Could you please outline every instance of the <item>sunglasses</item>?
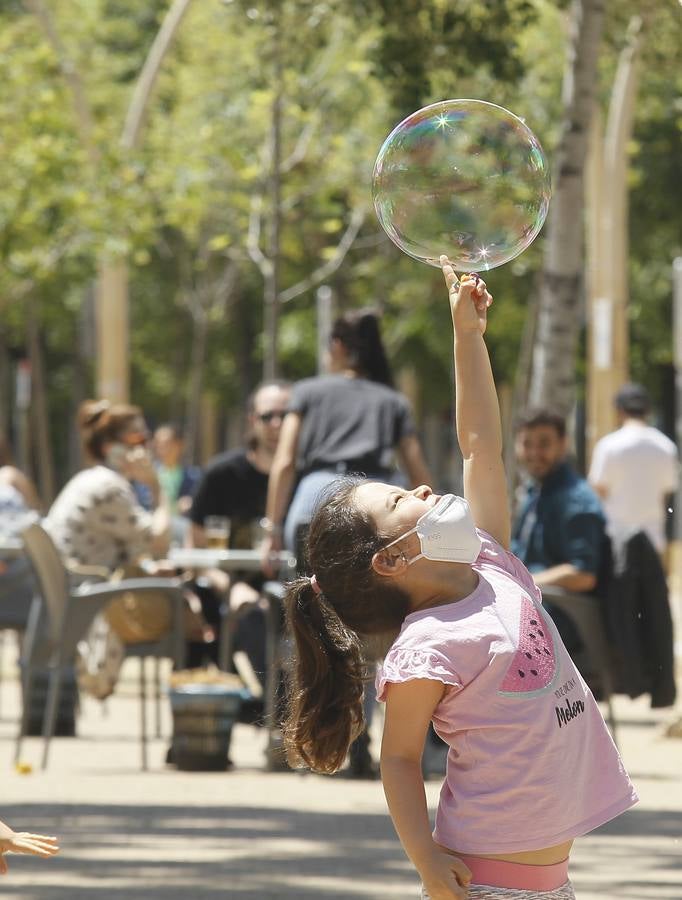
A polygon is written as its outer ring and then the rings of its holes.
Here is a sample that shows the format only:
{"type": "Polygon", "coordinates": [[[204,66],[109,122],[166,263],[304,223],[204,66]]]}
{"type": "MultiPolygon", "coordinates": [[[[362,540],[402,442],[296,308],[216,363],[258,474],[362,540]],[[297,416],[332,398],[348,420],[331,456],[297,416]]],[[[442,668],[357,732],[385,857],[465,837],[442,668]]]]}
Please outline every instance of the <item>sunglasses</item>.
{"type": "Polygon", "coordinates": [[[124,443],[128,446],[139,446],[146,445],[149,440],[149,436],[145,433],[141,433],[131,433],[124,436],[121,440],[124,443]]]}
{"type": "Polygon", "coordinates": [[[287,413],[280,411],[270,411],[258,415],[257,417],[262,423],[268,424],[275,419],[282,420],[287,413]]]}

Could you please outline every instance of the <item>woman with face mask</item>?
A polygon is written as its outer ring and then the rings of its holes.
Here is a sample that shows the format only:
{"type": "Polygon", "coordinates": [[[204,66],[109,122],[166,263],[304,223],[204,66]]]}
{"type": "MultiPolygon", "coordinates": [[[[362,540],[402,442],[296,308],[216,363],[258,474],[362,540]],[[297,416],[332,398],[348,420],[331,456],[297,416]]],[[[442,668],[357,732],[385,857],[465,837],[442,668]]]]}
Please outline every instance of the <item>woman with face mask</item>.
{"type": "Polygon", "coordinates": [[[449,900],[466,897],[565,900],[575,897],[568,876],[568,858],[573,840],[633,806],[637,799],[597,705],[541,606],[541,596],[526,568],[508,551],[510,526],[498,404],[484,336],[491,296],[477,275],[458,281],[446,258],[441,257],[454,327],[457,434],[464,461],[464,498],[435,495],[426,484],[411,491],[376,482],[344,480],[316,510],[306,543],[312,577],[295,581],[288,587],[286,615],[296,644],[285,736],[291,761],[331,774],[342,766],[349,743],[362,727],[363,666],[360,648],[367,635],[391,634],[393,639],[377,675],[377,695],[386,705],[380,770],[389,809],[400,840],[422,879],[422,899],[449,900]],[[450,749],[433,834],[430,827],[420,763],[430,722],[450,749]]]}
{"type": "Polygon", "coordinates": [[[168,550],[170,522],[169,510],[161,492],[151,456],[147,448],[148,431],[141,411],[138,407],[101,401],[84,401],[79,411],[78,421],[85,455],[90,465],[74,476],[65,486],[52,505],[45,523],[63,557],[83,565],[97,565],[112,569],[132,563],[144,556],[162,558],[168,550]],[[141,508],[131,487],[133,481],[145,485],[151,498],[152,511],[141,508]]]}

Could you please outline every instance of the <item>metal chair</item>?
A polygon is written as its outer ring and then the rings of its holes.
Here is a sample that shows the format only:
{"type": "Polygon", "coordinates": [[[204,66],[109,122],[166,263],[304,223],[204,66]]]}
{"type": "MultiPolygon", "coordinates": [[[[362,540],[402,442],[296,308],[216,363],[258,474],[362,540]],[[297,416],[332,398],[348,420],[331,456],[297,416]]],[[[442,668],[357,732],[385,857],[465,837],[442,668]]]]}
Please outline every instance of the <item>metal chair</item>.
{"type": "Polygon", "coordinates": [[[614,740],[617,744],[616,722],[612,702],[614,683],[609,643],[607,637],[601,606],[598,598],[588,594],[571,593],[559,587],[544,586],[542,590],[543,598],[560,610],[571,620],[583,645],[585,659],[574,661],[586,679],[592,674],[598,677],[602,702],[607,706],[607,720],[614,740]]]}
{"type": "Polygon", "coordinates": [[[2,674],[6,632],[13,631],[20,637],[26,629],[32,597],[34,592],[34,583],[33,574],[25,559],[18,557],[8,561],[6,570],[0,577],[0,682],[2,674]]]}
{"type": "Polygon", "coordinates": [[[140,685],[142,769],[147,770],[147,735],[145,658],[172,658],[179,669],[183,667],[185,658],[184,599],[181,585],[176,579],[149,577],[123,580],[115,583],[84,583],[74,587],[67,569],[50,536],[39,524],[33,524],[22,533],[27,556],[34,571],[39,590],[33,600],[20,658],[24,703],[20,727],[15,750],[15,761],[20,758],[22,740],[27,731],[31,688],[37,670],[46,666],[49,673],[48,690],[43,722],[43,746],[42,769],[47,767],[50,742],[54,732],[62,680],[73,661],[78,642],[86,635],[95,617],[113,599],[128,591],[142,592],[161,591],[167,594],[172,610],[172,624],[167,634],[157,641],[125,645],[126,657],[140,658],[140,685]]]}

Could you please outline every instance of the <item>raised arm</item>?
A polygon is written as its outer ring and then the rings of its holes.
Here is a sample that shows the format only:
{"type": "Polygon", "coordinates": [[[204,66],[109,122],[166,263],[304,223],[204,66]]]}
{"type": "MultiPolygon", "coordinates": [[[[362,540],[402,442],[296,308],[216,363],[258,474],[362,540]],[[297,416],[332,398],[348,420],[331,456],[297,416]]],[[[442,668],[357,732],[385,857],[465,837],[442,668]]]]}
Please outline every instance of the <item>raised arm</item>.
{"type": "Polygon", "coordinates": [[[265,519],[269,533],[261,545],[262,567],[266,575],[273,577],[276,571],[270,560],[270,554],[282,549],[282,531],[296,476],[296,457],[302,418],[298,413],[288,412],[283,421],[269,477],[265,519]]]}
{"type": "Polygon", "coordinates": [[[440,259],[449,293],[454,333],[454,352],[457,435],[464,462],[464,495],[470,505],[476,525],[490,534],[506,549],[510,545],[510,514],[506,480],[502,456],[502,436],[499,406],[487,348],[483,337],[487,322],[487,310],[492,301],[484,282],[465,276],[460,284],[446,256],[440,259]]]}

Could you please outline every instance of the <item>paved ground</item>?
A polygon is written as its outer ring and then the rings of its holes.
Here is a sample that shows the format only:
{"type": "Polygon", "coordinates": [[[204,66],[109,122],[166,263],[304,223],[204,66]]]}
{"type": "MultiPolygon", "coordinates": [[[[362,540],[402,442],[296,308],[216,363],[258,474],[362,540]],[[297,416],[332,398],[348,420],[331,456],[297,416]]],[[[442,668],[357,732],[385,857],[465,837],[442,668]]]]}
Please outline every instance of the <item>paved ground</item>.
{"type": "MultiPolygon", "coordinates": [[[[11,856],[9,876],[1,883],[4,900],[206,900],[225,897],[234,900],[280,900],[376,898],[407,900],[418,897],[417,880],[394,837],[379,784],[293,773],[278,774],[263,772],[263,734],[247,725],[236,728],[232,745],[236,769],[226,773],[181,773],[163,765],[168,738],[152,742],[151,772],[139,772],[138,705],[128,681],[103,711],[97,703],[85,699],[77,739],[55,739],[49,772],[15,773],[11,761],[18,708],[18,688],[11,674],[3,680],[0,699],[0,771],[4,772],[0,817],[16,826],[60,835],[63,853],[49,862],[11,856]]],[[[572,860],[572,874],[579,900],[682,900],[682,740],[663,737],[665,726],[682,711],[650,712],[645,698],[634,702],[619,697],[617,707],[622,752],[642,798],[636,809],[577,843],[572,860]]],[[[23,759],[38,765],[40,740],[28,739],[23,759]]],[[[429,801],[436,802],[438,782],[428,783],[429,801]]],[[[164,733],[170,733],[170,716],[165,709],[164,733]]]]}

